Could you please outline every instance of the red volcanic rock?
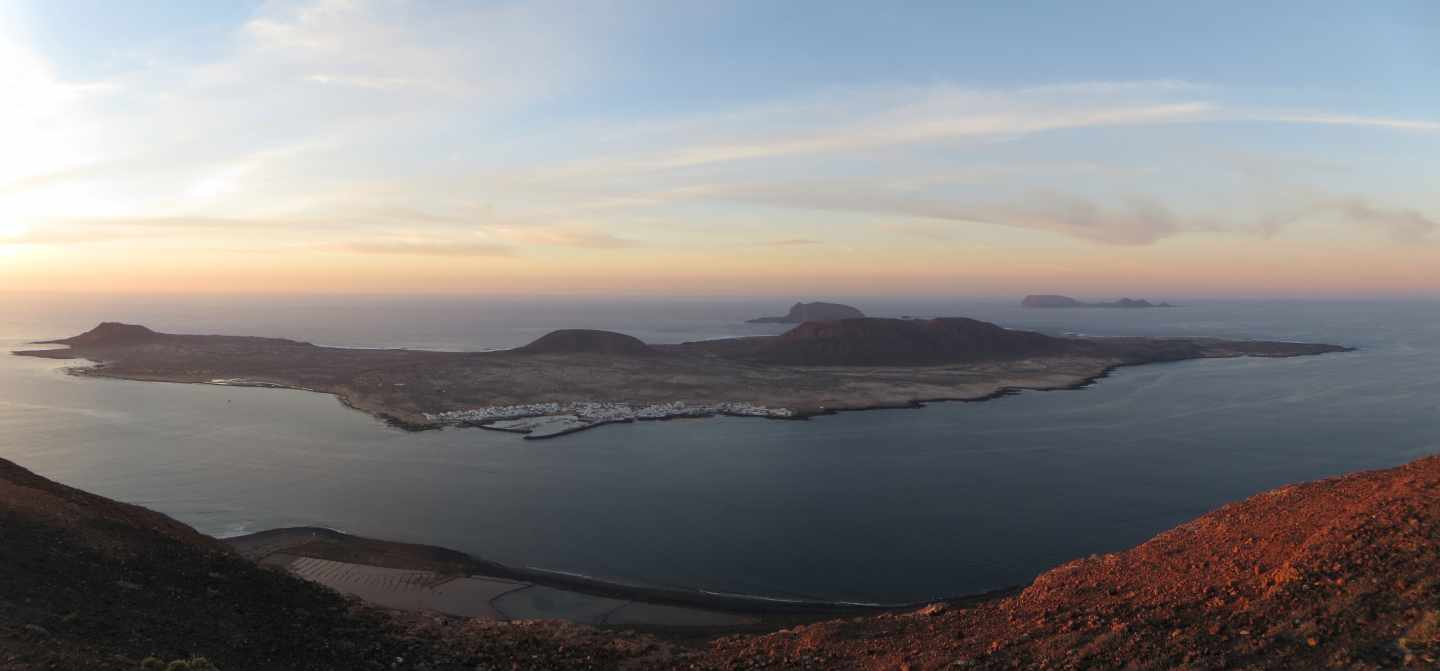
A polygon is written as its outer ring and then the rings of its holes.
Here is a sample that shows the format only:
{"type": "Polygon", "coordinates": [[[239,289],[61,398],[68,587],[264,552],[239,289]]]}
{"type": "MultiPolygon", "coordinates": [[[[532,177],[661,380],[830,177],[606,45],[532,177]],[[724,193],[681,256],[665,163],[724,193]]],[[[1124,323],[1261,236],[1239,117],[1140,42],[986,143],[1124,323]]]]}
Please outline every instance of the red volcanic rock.
{"type": "Polygon", "coordinates": [[[647,355],[655,352],[647,345],[633,336],[601,330],[567,329],[552,332],[514,351],[532,354],[555,353],[590,353],[614,355],[647,355]]]}
{"type": "Polygon", "coordinates": [[[782,335],[764,342],[750,358],[761,361],[791,365],[908,365],[983,361],[1062,353],[1070,346],[1067,341],[1033,332],[1006,329],[990,323],[966,318],[942,318],[926,320],[865,318],[823,322],[807,322],[782,335]]]}

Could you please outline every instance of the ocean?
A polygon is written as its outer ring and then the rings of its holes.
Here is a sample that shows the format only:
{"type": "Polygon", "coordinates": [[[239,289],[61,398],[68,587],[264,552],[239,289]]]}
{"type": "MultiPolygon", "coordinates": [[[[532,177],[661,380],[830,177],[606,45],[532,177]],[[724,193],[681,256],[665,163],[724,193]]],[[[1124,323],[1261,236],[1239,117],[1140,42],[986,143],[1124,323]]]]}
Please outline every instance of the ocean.
{"type": "MultiPolygon", "coordinates": [[[[1025,310],[1008,300],[834,298],[878,316],[965,316],[1057,334],[1209,336],[1323,342],[1359,347],[1357,352],[1303,358],[1193,361],[1122,369],[1086,389],[1025,393],[977,403],[938,403],[922,409],[850,412],[803,422],[723,418],[614,425],[542,442],[472,428],[406,433],[342,406],[331,396],[296,391],[86,379],[63,374],[66,363],[0,355],[0,455],[60,482],[167,513],[209,534],[232,535],[281,526],[314,525],[375,537],[447,546],[501,562],[639,583],[762,595],[892,603],[920,601],[1020,584],[1067,560],[1126,548],[1215,507],[1281,484],[1394,465],[1440,451],[1440,301],[1194,301],[1176,309],[1025,310]]],[[[784,327],[743,324],[748,317],[785,313],[788,301],[761,299],[330,297],[100,297],[0,295],[0,347],[7,351],[33,340],[74,335],[105,319],[141,323],[161,331],[279,336],[338,346],[479,350],[517,346],[558,327],[619,330],[656,343],[780,332],[784,327]]]]}

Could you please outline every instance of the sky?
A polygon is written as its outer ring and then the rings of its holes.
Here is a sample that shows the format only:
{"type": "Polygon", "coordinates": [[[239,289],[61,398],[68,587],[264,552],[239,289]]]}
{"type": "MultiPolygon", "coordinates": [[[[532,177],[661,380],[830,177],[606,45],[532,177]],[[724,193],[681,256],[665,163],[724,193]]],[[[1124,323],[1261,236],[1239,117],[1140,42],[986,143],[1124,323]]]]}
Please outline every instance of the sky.
{"type": "Polygon", "coordinates": [[[801,298],[866,295],[1006,296],[1027,294],[1302,297],[1440,296],[1440,2],[856,2],[327,0],[164,3],[141,0],[0,0],[0,291],[84,292],[771,295],[801,298]]]}

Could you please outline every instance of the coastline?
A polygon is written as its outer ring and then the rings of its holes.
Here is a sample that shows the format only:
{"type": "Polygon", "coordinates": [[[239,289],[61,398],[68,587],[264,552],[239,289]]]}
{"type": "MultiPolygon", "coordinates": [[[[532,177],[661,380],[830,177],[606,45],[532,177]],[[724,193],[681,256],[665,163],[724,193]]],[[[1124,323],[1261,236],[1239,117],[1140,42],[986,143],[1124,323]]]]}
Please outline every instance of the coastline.
{"type": "Polygon", "coordinates": [[[372,539],[318,527],[294,527],[267,530],[221,540],[247,558],[260,564],[281,568],[334,589],[403,610],[456,610],[458,601],[436,590],[459,580],[479,581],[494,588],[478,615],[473,604],[468,611],[447,614],[510,620],[503,604],[496,606],[495,599],[513,599],[525,588],[546,589],[560,609],[546,614],[548,619],[563,619],[596,626],[619,626],[615,613],[626,608],[644,613],[627,618],[622,626],[644,630],[710,633],[760,631],[837,618],[868,616],[912,611],[937,602],[953,607],[969,607],[1018,593],[1020,585],[980,593],[900,603],[874,603],[834,601],[668,587],[602,579],[573,573],[501,564],[442,547],[372,539]],[[391,592],[377,592],[376,585],[391,585],[391,592]],[[409,590],[404,596],[395,594],[396,585],[409,590]],[[609,609],[597,616],[596,602],[609,609]]]}
{"type": "MultiPolygon", "coordinates": [[[[489,406],[437,413],[403,413],[373,402],[361,401],[344,389],[322,389],[251,377],[197,379],[194,375],[165,375],[116,372],[108,363],[83,356],[72,349],[14,350],[10,354],[58,360],[82,360],[90,363],[62,368],[66,374],[81,377],[164,383],[279,389],[332,395],[343,407],[367,414],[390,427],[407,432],[421,432],[454,427],[483,429],[515,434],[526,440],[549,440],[611,424],[705,418],[720,416],[800,421],[847,412],[900,409],[921,409],[932,403],[970,403],[988,401],[1029,391],[1047,392],[1084,389],[1098,383],[1120,368],[1216,358],[1292,358],[1358,351],[1353,347],[1337,347],[1326,351],[1303,351],[1280,353],[1224,353],[1168,359],[1127,361],[1121,360],[1095,360],[1090,370],[1039,383],[1008,384],[1000,379],[973,393],[812,407],[804,406],[773,408],[758,404],[731,401],[691,406],[683,400],[644,404],[637,410],[628,402],[576,401],[532,405],[556,406],[529,412],[513,410],[520,406],[489,406]],[[627,408],[629,416],[585,418],[560,411],[584,405],[627,408]],[[572,421],[567,425],[539,431],[523,426],[524,421],[549,419],[553,422],[572,421]],[[498,411],[500,416],[478,420],[466,419],[466,415],[498,411]],[[649,409],[671,405],[675,412],[646,413],[649,409]],[[521,422],[522,426],[508,426],[505,422],[521,422]],[[731,405],[742,410],[727,411],[731,405]]],[[[949,366],[918,367],[917,370],[945,371],[954,368],[949,366]]],[[[1308,343],[1280,343],[1300,346],[1308,343]]],[[[834,367],[818,369],[825,373],[834,367]]],[[[403,350],[375,350],[394,352],[403,350]]]]}

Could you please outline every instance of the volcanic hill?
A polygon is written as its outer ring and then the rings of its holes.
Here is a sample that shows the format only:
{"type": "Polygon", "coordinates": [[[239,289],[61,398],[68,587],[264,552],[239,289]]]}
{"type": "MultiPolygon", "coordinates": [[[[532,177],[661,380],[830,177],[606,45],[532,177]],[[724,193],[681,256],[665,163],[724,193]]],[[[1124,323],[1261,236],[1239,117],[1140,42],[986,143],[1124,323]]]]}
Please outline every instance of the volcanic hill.
{"type": "Polygon", "coordinates": [[[779,336],[687,343],[691,347],[730,357],[768,363],[795,366],[897,366],[986,361],[1059,354],[1075,349],[1069,341],[1033,332],[1006,329],[990,323],[966,318],[944,318],[925,320],[911,320],[876,318],[857,318],[831,321],[806,322],[779,336]]]}
{"type": "Polygon", "coordinates": [[[550,354],[587,353],[613,355],[646,355],[655,353],[650,347],[636,337],[609,331],[580,329],[568,329],[554,331],[514,351],[529,354],[550,354]]]}
{"type": "Polygon", "coordinates": [[[760,317],[746,322],[761,324],[767,323],[798,324],[811,321],[827,321],[860,318],[866,317],[859,309],[844,304],[821,302],[796,302],[785,316],[773,317],[760,317]]]}
{"type": "Polygon", "coordinates": [[[57,340],[45,341],[41,344],[62,344],[80,347],[118,346],[140,344],[164,338],[164,336],[144,326],[114,322],[102,322],[91,330],[76,336],[57,340]]]}

